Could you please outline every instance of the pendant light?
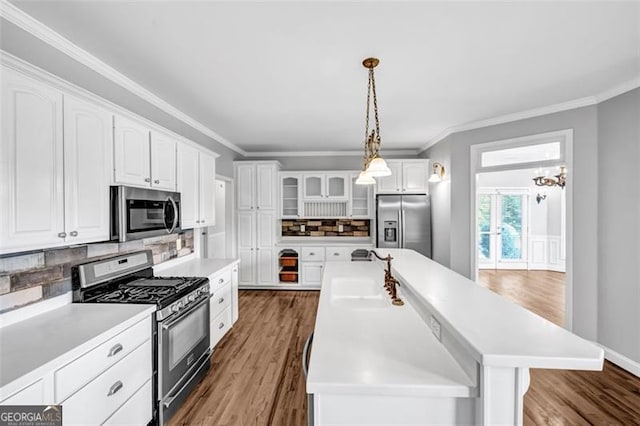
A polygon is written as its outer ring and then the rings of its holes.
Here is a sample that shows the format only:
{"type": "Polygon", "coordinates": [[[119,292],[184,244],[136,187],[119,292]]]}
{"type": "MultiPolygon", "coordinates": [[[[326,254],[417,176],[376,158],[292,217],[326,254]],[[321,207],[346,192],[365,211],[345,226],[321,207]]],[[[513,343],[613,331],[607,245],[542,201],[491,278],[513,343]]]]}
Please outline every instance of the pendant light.
{"type": "Polygon", "coordinates": [[[369,70],[366,114],[365,121],[365,133],[364,150],[363,169],[355,183],[358,184],[375,184],[373,177],[381,177],[391,175],[391,171],[388,167],[384,159],[379,154],[381,142],[376,89],[375,84],[374,69],[379,63],[379,59],[375,58],[368,58],[363,61],[363,66],[369,70]],[[369,132],[370,112],[371,102],[373,104],[375,128],[369,132]]]}

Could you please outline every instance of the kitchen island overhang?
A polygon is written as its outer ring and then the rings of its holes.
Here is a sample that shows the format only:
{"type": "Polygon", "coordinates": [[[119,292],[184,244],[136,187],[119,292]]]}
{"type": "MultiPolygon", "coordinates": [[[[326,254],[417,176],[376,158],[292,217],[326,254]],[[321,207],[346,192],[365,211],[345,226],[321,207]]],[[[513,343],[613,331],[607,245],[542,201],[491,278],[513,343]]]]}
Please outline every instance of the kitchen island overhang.
{"type": "Polygon", "coordinates": [[[382,288],[384,272],[382,262],[335,262],[325,268],[307,380],[307,392],[314,395],[314,424],[367,424],[371,423],[416,424],[434,423],[447,424],[522,424],[522,399],[529,385],[529,368],[602,370],[604,355],[601,348],[485,289],[462,276],[411,250],[401,249],[377,249],[378,254],[393,256],[392,273],[400,282],[400,295],[408,304],[394,307],[382,288]],[[431,330],[435,320],[437,335],[431,330]]]}

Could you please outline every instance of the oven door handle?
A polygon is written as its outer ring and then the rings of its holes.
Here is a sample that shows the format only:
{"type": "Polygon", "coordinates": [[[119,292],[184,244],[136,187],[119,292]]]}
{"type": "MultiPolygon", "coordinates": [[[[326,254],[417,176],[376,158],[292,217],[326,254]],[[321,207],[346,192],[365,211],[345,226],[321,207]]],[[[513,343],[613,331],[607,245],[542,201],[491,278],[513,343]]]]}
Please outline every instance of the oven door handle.
{"type": "Polygon", "coordinates": [[[203,300],[197,303],[197,304],[185,311],[180,313],[177,317],[170,321],[166,323],[163,323],[162,326],[163,330],[167,330],[178,321],[184,318],[184,317],[205,304],[209,302],[209,297],[202,299],[203,300]]]}
{"type": "Polygon", "coordinates": [[[178,221],[178,209],[177,205],[171,196],[169,196],[167,200],[167,201],[171,203],[174,211],[174,217],[173,221],[172,226],[168,231],[169,233],[173,233],[177,225],[178,221]]]}
{"type": "MultiPolygon", "coordinates": [[[[200,370],[208,364],[203,362],[198,368],[191,376],[187,381],[179,390],[174,393],[174,396],[169,397],[163,402],[164,408],[169,408],[172,403],[192,381],[197,375],[200,370]]],[[[208,349],[201,357],[198,361],[199,363],[203,358],[211,356],[213,350],[208,349]]]]}

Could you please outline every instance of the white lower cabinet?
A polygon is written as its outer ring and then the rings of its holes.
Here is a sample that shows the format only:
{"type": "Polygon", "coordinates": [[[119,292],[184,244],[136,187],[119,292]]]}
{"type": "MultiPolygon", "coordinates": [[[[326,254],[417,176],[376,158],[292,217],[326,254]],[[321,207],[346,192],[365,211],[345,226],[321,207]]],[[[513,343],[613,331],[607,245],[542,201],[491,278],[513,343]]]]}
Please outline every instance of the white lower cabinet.
{"type": "Polygon", "coordinates": [[[148,407],[149,403],[152,399],[153,387],[152,381],[149,380],[119,409],[103,424],[106,425],[145,425],[149,420],[149,415],[150,415],[148,407]]]}
{"type": "MultiPolygon", "coordinates": [[[[103,373],[62,403],[64,420],[65,424],[76,425],[102,424],[112,415],[144,384],[151,379],[152,353],[151,341],[149,339],[145,344],[141,345],[130,354],[103,373]]],[[[151,418],[151,401],[148,401],[148,417],[151,418]]]]}
{"type": "Polygon", "coordinates": [[[324,263],[314,262],[302,262],[302,285],[309,286],[320,286],[322,281],[322,272],[324,267],[324,263]]]}
{"type": "Polygon", "coordinates": [[[210,338],[211,336],[211,347],[215,347],[215,346],[222,338],[231,327],[232,323],[231,308],[232,307],[228,306],[216,317],[211,321],[210,338]]]}
{"type": "Polygon", "coordinates": [[[5,399],[1,401],[0,405],[40,405],[45,403],[45,399],[44,395],[45,391],[44,383],[43,379],[40,379],[22,389],[5,399]]]}
{"type": "Polygon", "coordinates": [[[97,341],[95,346],[63,365],[53,365],[50,370],[44,372],[41,378],[0,401],[1,405],[28,405],[61,404],[63,408],[63,421],[65,425],[89,425],[108,424],[145,425],[151,421],[153,414],[152,385],[153,365],[152,318],[148,316],[115,335],[111,334],[102,341],[97,341]]]}
{"type": "Polygon", "coordinates": [[[301,282],[302,286],[317,287],[321,287],[323,272],[326,262],[335,262],[339,261],[346,262],[351,260],[351,254],[354,250],[361,249],[369,249],[371,246],[356,247],[352,246],[334,246],[326,247],[310,246],[301,248],[301,271],[302,275],[301,282]]]}
{"type": "Polygon", "coordinates": [[[209,275],[211,296],[210,301],[210,347],[213,348],[231,328],[233,324],[237,319],[238,315],[237,311],[238,307],[238,265],[234,264],[229,268],[210,276],[209,275]]]}

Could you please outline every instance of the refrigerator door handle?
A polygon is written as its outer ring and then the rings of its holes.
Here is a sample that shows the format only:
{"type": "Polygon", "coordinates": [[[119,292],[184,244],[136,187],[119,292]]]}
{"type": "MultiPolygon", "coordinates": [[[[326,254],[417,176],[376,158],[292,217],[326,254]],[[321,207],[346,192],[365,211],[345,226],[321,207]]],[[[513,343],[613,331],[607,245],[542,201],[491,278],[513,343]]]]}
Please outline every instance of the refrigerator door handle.
{"type": "Polygon", "coordinates": [[[402,224],[403,220],[403,216],[402,215],[403,211],[402,210],[398,210],[398,226],[397,247],[399,248],[403,248],[404,229],[402,224]]]}
{"type": "Polygon", "coordinates": [[[401,211],[401,227],[402,231],[401,236],[401,248],[405,248],[405,212],[403,208],[401,211]]]}

